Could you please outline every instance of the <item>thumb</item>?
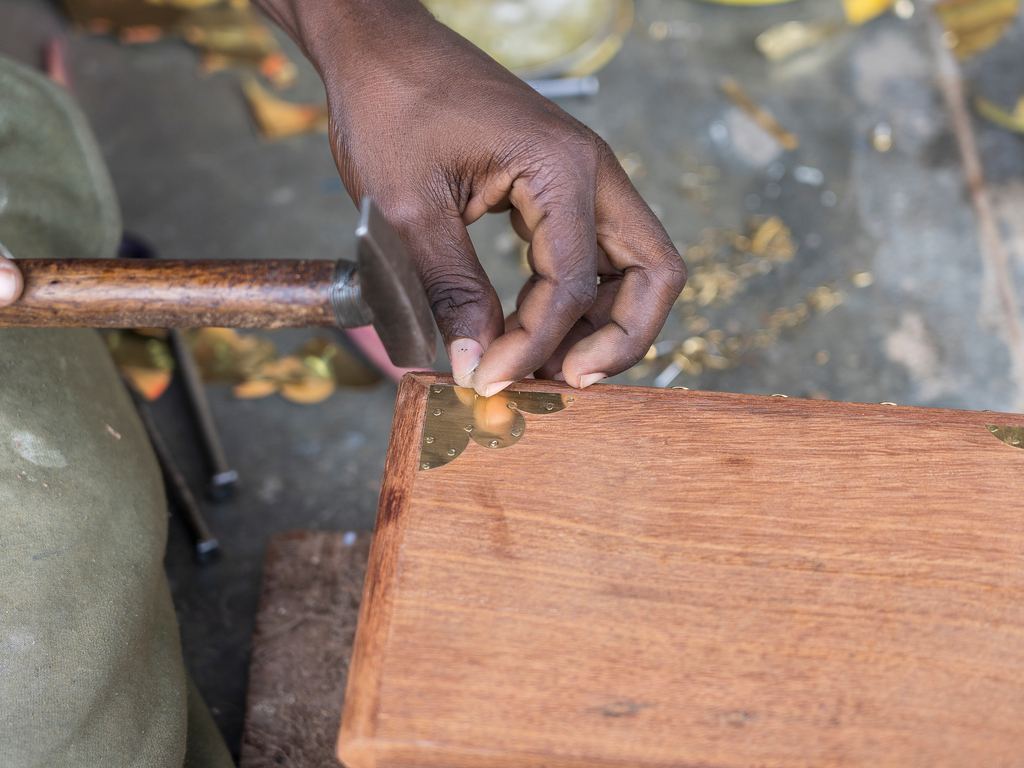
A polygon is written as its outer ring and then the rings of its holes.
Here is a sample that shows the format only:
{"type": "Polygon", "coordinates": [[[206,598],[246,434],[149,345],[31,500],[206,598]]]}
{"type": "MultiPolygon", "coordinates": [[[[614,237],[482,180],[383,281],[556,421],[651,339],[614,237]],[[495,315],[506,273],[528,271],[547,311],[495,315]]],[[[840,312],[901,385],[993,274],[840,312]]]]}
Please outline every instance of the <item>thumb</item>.
{"type": "Polygon", "coordinates": [[[471,387],[473,374],[485,350],[504,330],[504,318],[499,298],[477,257],[465,225],[460,218],[445,217],[435,214],[426,224],[408,223],[399,231],[414,260],[451,362],[455,382],[461,386],[471,387]]]}
{"type": "Polygon", "coordinates": [[[0,245],[0,308],[16,301],[20,296],[23,288],[23,278],[15,263],[10,259],[10,255],[2,245],[0,245]]]}

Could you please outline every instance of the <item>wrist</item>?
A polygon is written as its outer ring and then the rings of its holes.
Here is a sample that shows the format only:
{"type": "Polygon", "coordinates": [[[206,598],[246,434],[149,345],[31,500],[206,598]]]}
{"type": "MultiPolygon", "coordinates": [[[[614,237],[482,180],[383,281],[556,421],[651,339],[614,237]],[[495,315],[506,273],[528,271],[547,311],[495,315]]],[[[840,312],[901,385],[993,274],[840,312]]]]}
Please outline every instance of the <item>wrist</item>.
{"type": "Polygon", "coordinates": [[[255,4],[276,22],[298,44],[326,81],[353,77],[382,54],[393,58],[409,42],[410,32],[439,24],[418,0],[253,0],[255,4]]]}

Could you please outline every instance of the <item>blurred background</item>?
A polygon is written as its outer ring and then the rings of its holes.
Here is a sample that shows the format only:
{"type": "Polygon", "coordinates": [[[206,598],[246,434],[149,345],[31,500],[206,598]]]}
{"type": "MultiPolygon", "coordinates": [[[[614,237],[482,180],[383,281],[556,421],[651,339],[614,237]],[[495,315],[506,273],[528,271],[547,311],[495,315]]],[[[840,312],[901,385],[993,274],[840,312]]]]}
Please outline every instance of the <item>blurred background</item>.
{"type": "MultiPolygon", "coordinates": [[[[805,0],[763,5],[675,0],[439,0],[428,4],[437,16],[488,51],[606,139],[687,260],[691,279],[648,358],[613,383],[862,402],[1018,412],[1024,410],[1024,102],[1024,60],[1017,0],[958,0],[933,6],[917,0],[866,2],[805,0]]],[[[338,177],[326,138],[323,84],[292,43],[241,0],[210,3],[200,0],[0,0],[0,54],[49,71],[73,92],[95,129],[120,198],[129,248],[169,258],[351,258],[357,214],[338,177]]],[[[352,337],[309,331],[237,334],[215,330],[189,334],[226,455],[241,479],[233,499],[215,504],[201,498],[209,470],[165,333],[110,333],[110,349],[149,407],[223,551],[216,563],[197,565],[187,528],[172,520],[167,565],[181,625],[186,660],[232,749],[238,751],[263,548],[271,533],[292,528],[350,531],[372,530],[396,391],[394,379],[376,368],[352,337]]],[[[492,216],[470,228],[479,255],[509,312],[526,275],[523,248],[503,216],[492,216]]]]}

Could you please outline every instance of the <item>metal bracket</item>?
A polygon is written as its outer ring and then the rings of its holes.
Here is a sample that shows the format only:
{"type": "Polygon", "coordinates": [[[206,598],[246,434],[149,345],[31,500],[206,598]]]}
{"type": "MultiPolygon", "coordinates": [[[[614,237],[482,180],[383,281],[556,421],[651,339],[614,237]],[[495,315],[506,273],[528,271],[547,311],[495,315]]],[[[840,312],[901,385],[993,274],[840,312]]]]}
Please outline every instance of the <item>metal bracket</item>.
{"type": "Polygon", "coordinates": [[[576,401],[576,395],[542,392],[503,391],[489,398],[480,397],[474,390],[450,385],[430,385],[426,406],[419,470],[434,469],[454,461],[468,446],[470,439],[486,449],[497,449],[510,447],[521,440],[526,430],[525,412],[540,415],[554,413],[563,410],[576,401]]]}
{"type": "Polygon", "coordinates": [[[991,434],[999,440],[1008,445],[1024,449],[1024,427],[987,424],[986,426],[991,434]]]}

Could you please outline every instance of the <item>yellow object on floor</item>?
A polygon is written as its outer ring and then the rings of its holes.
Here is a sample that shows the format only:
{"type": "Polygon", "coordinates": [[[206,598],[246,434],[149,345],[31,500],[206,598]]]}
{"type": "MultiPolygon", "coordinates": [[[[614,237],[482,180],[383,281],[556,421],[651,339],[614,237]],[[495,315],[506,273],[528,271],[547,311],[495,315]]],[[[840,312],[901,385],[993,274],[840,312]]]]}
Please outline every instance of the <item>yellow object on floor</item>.
{"type": "Polygon", "coordinates": [[[986,119],[1000,126],[1019,133],[1024,133],[1024,96],[1018,101],[1012,113],[979,95],[975,100],[975,105],[980,115],[986,119]]]}
{"type": "Polygon", "coordinates": [[[895,0],[843,0],[842,5],[845,18],[848,23],[855,26],[861,25],[881,15],[894,5],[895,0]]]}
{"type": "Polygon", "coordinates": [[[622,46],[623,37],[631,29],[633,18],[633,0],[563,0],[555,4],[549,0],[423,0],[437,19],[475,44],[504,66],[523,78],[581,77],[591,75],[610,61],[622,46]]]}
{"type": "Polygon", "coordinates": [[[273,140],[309,133],[326,132],[328,127],[328,111],[326,105],[316,104],[301,104],[285,101],[270,94],[254,79],[248,79],[243,85],[243,91],[260,133],[264,139],[273,140]]]}
{"type": "Polygon", "coordinates": [[[702,1],[715,4],[741,6],[758,6],[780,4],[788,2],[792,2],[792,0],[704,0],[702,1]]]}
{"type": "Polygon", "coordinates": [[[296,81],[298,70],[281,49],[265,18],[252,8],[247,0],[62,0],[68,15],[74,24],[94,34],[114,33],[123,44],[150,44],[165,37],[181,37],[199,50],[204,58],[201,70],[207,73],[230,67],[241,67],[256,70],[276,88],[287,88],[296,81]]]}
{"type": "Polygon", "coordinates": [[[935,12],[947,32],[946,43],[960,61],[965,61],[993,46],[1002,37],[1019,13],[1019,0],[949,0],[935,4],[935,12]]]}

